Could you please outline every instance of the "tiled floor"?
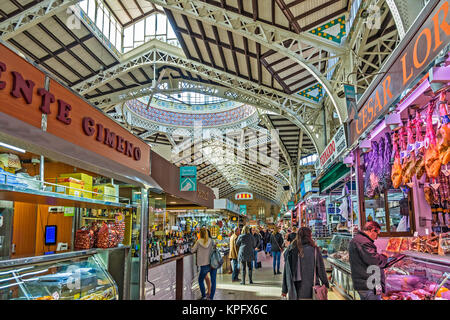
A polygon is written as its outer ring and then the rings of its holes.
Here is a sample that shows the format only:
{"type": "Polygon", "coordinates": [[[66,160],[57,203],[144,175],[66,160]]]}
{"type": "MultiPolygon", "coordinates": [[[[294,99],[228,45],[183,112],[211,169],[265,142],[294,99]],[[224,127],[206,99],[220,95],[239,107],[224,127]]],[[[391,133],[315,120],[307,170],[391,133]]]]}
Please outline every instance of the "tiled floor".
{"type": "MultiPolygon", "coordinates": [[[[217,300],[279,300],[281,296],[282,274],[276,275],[273,274],[272,263],[272,259],[268,254],[266,260],[262,261],[262,268],[260,269],[253,270],[253,284],[242,285],[238,282],[231,282],[231,274],[217,274],[217,280],[216,293],[214,299],[217,300]]],[[[329,300],[344,300],[344,298],[332,290],[330,290],[328,296],[329,300]]],[[[281,272],[283,269],[283,261],[281,261],[281,272]]],[[[247,276],[246,283],[248,283],[248,274],[247,276]]],[[[241,278],[242,274],[238,277],[241,278]]]]}

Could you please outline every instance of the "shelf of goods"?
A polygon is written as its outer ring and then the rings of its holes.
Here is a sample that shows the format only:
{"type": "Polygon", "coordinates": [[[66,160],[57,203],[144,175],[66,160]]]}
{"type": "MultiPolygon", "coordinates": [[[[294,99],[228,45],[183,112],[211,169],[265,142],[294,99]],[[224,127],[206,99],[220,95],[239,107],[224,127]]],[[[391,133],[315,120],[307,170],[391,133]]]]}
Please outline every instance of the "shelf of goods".
{"type": "Polygon", "coordinates": [[[71,195],[47,191],[44,191],[6,184],[0,183],[0,198],[1,200],[31,203],[46,205],[70,207],[93,208],[97,209],[106,208],[131,208],[135,206],[126,204],[79,197],[71,195]]]}
{"type": "Polygon", "coordinates": [[[334,234],[328,247],[328,254],[327,261],[330,263],[332,271],[331,282],[339,292],[345,297],[352,300],[357,299],[357,293],[353,286],[349,261],[348,247],[349,243],[352,238],[350,234],[334,234]]]}
{"type": "Polygon", "coordinates": [[[0,261],[0,281],[2,285],[0,289],[0,300],[117,300],[119,296],[116,284],[100,260],[96,255],[96,250],[81,251],[29,258],[0,261]]]}

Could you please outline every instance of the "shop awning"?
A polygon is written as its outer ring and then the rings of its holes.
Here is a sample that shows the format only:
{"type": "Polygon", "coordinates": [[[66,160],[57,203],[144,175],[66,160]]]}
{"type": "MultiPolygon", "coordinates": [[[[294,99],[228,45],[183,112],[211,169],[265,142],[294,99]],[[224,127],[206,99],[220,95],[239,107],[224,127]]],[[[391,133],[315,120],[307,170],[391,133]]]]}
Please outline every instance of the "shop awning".
{"type": "Polygon", "coordinates": [[[65,163],[108,177],[127,183],[142,187],[157,189],[162,189],[158,183],[149,175],[146,175],[140,172],[104,157],[89,150],[80,147],[51,134],[8,115],[0,112],[0,141],[4,141],[33,153],[43,155],[55,161],[59,161],[65,163]]]}
{"type": "Polygon", "coordinates": [[[341,178],[346,175],[350,172],[350,168],[348,167],[343,163],[338,163],[330,169],[329,170],[323,177],[319,179],[319,187],[320,191],[319,192],[321,193],[331,186],[341,178]]]}

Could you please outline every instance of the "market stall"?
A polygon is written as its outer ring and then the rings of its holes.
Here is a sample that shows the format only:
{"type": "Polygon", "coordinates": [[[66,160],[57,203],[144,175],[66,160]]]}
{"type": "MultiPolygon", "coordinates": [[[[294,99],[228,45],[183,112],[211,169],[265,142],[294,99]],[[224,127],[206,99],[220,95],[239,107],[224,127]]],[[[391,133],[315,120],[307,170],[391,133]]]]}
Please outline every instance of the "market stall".
{"type": "MultiPolygon", "coordinates": [[[[427,299],[437,294],[434,290],[450,270],[446,259],[449,254],[448,243],[450,193],[449,188],[450,135],[448,102],[449,96],[450,73],[448,69],[450,34],[442,28],[448,23],[449,4],[443,0],[427,6],[388,60],[379,75],[358,102],[358,111],[350,113],[349,130],[349,145],[355,150],[350,154],[357,174],[358,201],[361,227],[368,221],[377,221],[381,227],[380,237],[376,242],[379,251],[395,253],[404,252],[408,256],[388,270],[387,282],[392,289],[383,299],[427,299]],[[407,284],[405,288],[395,287],[396,281],[407,284]],[[414,282],[415,286],[409,286],[409,279],[414,282]]],[[[443,282],[444,288],[450,284],[443,282]]]]}
{"type": "Polygon", "coordinates": [[[32,290],[23,285],[19,278],[28,278],[27,271],[2,290],[1,296],[10,299],[47,299],[49,295],[56,299],[60,297],[66,299],[130,299],[130,291],[139,293],[142,284],[139,279],[134,288],[130,282],[130,257],[139,246],[139,238],[132,236],[141,228],[140,215],[147,210],[145,205],[122,195],[124,188],[146,193],[149,188],[160,188],[150,176],[150,147],[71,91],[52,79],[38,68],[25,60],[4,45],[0,45],[0,98],[2,102],[0,106],[0,212],[9,226],[1,229],[2,279],[6,279],[11,272],[16,273],[20,269],[36,270],[39,281],[32,284],[32,290]],[[78,272],[86,271],[86,282],[106,285],[82,287],[81,291],[69,290],[62,285],[49,289],[46,282],[64,282],[67,277],[76,277],[78,272]],[[80,258],[80,249],[86,257],[80,258]]]}

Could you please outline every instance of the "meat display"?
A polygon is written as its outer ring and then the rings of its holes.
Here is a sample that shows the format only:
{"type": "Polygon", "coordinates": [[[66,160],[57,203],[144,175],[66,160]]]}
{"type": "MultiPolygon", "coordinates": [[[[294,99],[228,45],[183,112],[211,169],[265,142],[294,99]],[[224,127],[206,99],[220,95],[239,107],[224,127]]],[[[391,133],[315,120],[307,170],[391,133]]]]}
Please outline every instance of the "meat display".
{"type": "Polygon", "coordinates": [[[423,122],[421,118],[420,113],[416,110],[415,125],[416,132],[415,151],[416,160],[415,167],[415,171],[417,179],[420,180],[425,172],[424,149],[424,139],[422,133],[422,128],[423,122]]]}
{"type": "Polygon", "coordinates": [[[407,127],[407,157],[405,163],[404,161],[403,170],[402,183],[403,185],[407,185],[412,179],[415,173],[415,166],[416,162],[415,153],[411,151],[413,151],[415,140],[414,142],[413,131],[413,125],[411,120],[408,120],[407,127]]]}
{"type": "Polygon", "coordinates": [[[427,113],[427,118],[426,123],[427,121],[426,141],[425,162],[425,167],[428,178],[436,179],[439,175],[441,165],[441,161],[439,155],[439,151],[436,140],[436,136],[433,127],[432,120],[432,116],[434,108],[434,103],[429,103],[427,113]]]}
{"type": "Polygon", "coordinates": [[[400,155],[398,142],[399,138],[399,134],[400,133],[396,132],[393,135],[393,141],[394,147],[393,151],[394,155],[394,163],[392,167],[391,178],[393,187],[396,189],[401,185],[402,179],[402,168],[400,160],[400,155]]]}
{"type": "Polygon", "coordinates": [[[377,162],[378,156],[378,144],[376,141],[372,141],[371,146],[372,150],[368,153],[367,158],[367,164],[365,167],[365,195],[370,198],[374,197],[378,188],[379,177],[374,174],[374,170],[377,165],[376,160],[377,162]]]}
{"type": "Polygon", "coordinates": [[[441,123],[441,127],[438,129],[437,136],[437,142],[439,150],[439,153],[441,164],[445,165],[450,162],[450,118],[447,105],[446,97],[446,93],[442,92],[440,95],[439,104],[439,111],[441,123]]]}
{"type": "Polygon", "coordinates": [[[386,134],[385,132],[384,143],[384,150],[382,164],[382,171],[380,181],[380,185],[381,189],[380,192],[382,192],[391,188],[392,184],[391,177],[391,165],[390,163],[392,155],[392,146],[391,135],[388,131],[386,134]]]}

